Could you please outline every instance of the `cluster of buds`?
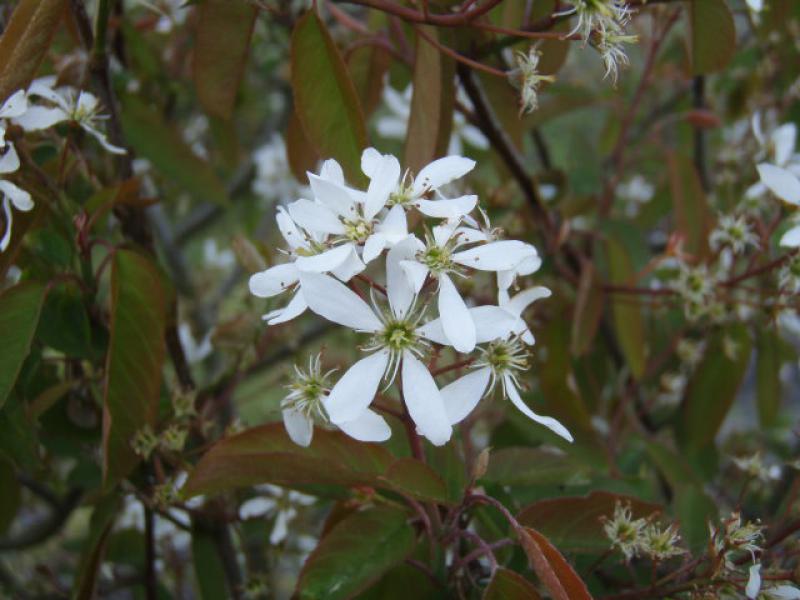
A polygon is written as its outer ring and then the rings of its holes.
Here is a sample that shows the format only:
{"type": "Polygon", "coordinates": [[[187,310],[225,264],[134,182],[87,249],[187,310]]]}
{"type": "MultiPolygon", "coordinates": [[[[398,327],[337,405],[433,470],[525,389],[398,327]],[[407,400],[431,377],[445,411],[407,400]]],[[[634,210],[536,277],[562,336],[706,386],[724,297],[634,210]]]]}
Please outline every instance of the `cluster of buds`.
{"type": "Polygon", "coordinates": [[[656,561],[663,561],[682,554],[686,551],[679,546],[680,537],[674,524],[662,529],[649,518],[634,518],[631,507],[618,501],[612,517],[604,519],[603,528],[606,535],[611,542],[612,547],[620,551],[628,562],[638,556],[647,556],[656,561]]]}
{"type": "Polygon", "coordinates": [[[154,451],[159,450],[167,452],[180,452],[184,447],[188,434],[188,427],[177,423],[173,423],[157,434],[155,432],[150,425],[146,425],[136,432],[131,442],[131,445],[135,453],[144,459],[147,460],[154,451]]]}
{"type": "Polygon", "coordinates": [[[679,265],[678,277],[672,282],[672,288],[680,297],[683,302],[685,316],[690,321],[694,322],[706,317],[716,320],[723,318],[725,313],[725,306],[717,300],[716,287],[717,277],[704,263],[695,266],[683,261],[679,265]]]}

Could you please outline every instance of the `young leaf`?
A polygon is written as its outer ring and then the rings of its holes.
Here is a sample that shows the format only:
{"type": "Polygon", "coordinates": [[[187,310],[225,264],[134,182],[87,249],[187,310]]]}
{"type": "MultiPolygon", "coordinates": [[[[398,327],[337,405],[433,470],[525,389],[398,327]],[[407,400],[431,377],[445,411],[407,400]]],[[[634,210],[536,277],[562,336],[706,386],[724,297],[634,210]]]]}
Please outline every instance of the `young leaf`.
{"type": "Polygon", "coordinates": [[[736,49],[736,32],[733,16],[725,0],[693,0],[689,5],[689,37],[688,41],[692,71],[692,75],[702,75],[721,70],[731,61],[736,49]]]}
{"type": "Polygon", "coordinates": [[[532,567],[542,582],[551,593],[555,600],[591,600],[592,598],[585,584],[575,572],[561,554],[550,542],[547,538],[534,529],[524,528],[520,535],[522,545],[532,567]]]}
{"type": "Polygon", "coordinates": [[[349,180],[354,184],[365,183],[365,178],[360,169],[361,151],[367,146],[367,136],[363,113],[357,93],[343,60],[324,24],[313,9],[297,21],[291,38],[291,74],[295,108],[296,112],[307,138],[323,158],[335,157],[341,164],[349,180]]]}
{"type": "Polygon", "coordinates": [[[483,600],[540,600],[541,597],[532,583],[519,574],[511,570],[501,567],[496,570],[492,578],[483,595],[483,600]]]}
{"type": "Polygon", "coordinates": [[[258,11],[255,6],[243,0],[206,0],[197,7],[197,25],[194,49],[194,81],[200,103],[209,114],[228,120],[232,114],[237,93],[244,71],[252,33],[258,11]]]}
{"type": "Polygon", "coordinates": [[[350,598],[367,588],[389,569],[403,561],[414,549],[415,539],[413,528],[407,523],[407,514],[394,508],[383,506],[354,513],[337,524],[310,555],[300,574],[297,590],[300,600],[332,600],[350,598]]]}
{"type": "Polygon", "coordinates": [[[132,438],[145,425],[153,425],[156,419],[165,353],[164,339],[167,297],[161,275],[148,258],[132,250],[118,250],[114,256],[111,277],[111,299],[110,338],[105,377],[103,428],[103,477],[105,486],[109,488],[129,473],[139,460],[131,447],[132,438]]]}
{"type": "Polygon", "coordinates": [[[27,86],[36,74],[41,63],[45,57],[54,35],[64,13],[65,0],[20,0],[6,26],[0,41],[0,104],[14,92],[27,86]]]}
{"type": "MultiPolygon", "coordinates": [[[[644,374],[646,366],[646,356],[647,352],[644,323],[640,306],[635,303],[637,299],[618,294],[612,300],[613,319],[615,332],[622,352],[633,375],[636,379],[640,379],[644,374]]],[[[634,285],[635,273],[629,257],[623,246],[615,238],[607,238],[606,243],[610,281],[614,284],[621,285],[634,285]]]]}
{"type": "Polygon", "coordinates": [[[31,344],[36,331],[47,288],[39,282],[27,281],[8,289],[0,295],[0,345],[3,349],[0,353],[0,408],[4,404],[16,381],[23,363],[30,351],[31,344]]]}

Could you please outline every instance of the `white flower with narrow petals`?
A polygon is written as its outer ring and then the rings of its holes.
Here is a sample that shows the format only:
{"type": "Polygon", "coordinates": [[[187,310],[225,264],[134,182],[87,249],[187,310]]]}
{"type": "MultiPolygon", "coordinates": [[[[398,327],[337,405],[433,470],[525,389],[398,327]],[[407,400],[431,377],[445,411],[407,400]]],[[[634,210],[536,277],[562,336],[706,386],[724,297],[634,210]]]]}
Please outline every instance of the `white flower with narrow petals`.
{"type": "Polygon", "coordinates": [[[269,540],[272,545],[276,545],[282,542],[287,536],[289,523],[297,517],[298,508],[312,505],[316,502],[315,498],[302,493],[282,488],[272,485],[265,485],[260,488],[269,495],[252,498],[244,502],[239,508],[239,518],[243,520],[263,518],[274,514],[274,523],[269,540]]]}
{"type": "Polygon", "coordinates": [[[28,98],[36,97],[46,100],[51,106],[32,105],[21,115],[12,120],[27,131],[44,130],[63,122],[74,122],[95,139],[107,151],[114,154],[126,154],[126,149],[111,144],[96,126],[107,117],[101,115],[99,101],[93,94],[68,87],[55,88],[55,77],[49,76],[35,80],[28,89],[28,98]]]}
{"type": "Polygon", "coordinates": [[[20,166],[19,157],[13,144],[7,143],[5,154],[0,157],[0,194],[5,224],[5,230],[0,241],[0,253],[8,248],[11,238],[13,219],[12,208],[25,212],[30,211],[34,205],[31,195],[10,181],[3,178],[7,175],[16,172],[20,166]]]}
{"type": "MultiPolygon", "coordinates": [[[[787,123],[774,128],[770,131],[765,132],[761,113],[756,112],[751,119],[751,128],[754,136],[759,145],[757,156],[758,162],[783,171],[790,176],[797,178],[800,174],[800,157],[795,152],[797,137],[797,126],[793,123],[787,123]]],[[[757,199],[764,195],[768,189],[780,196],[765,179],[765,175],[771,180],[777,180],[781,176],[779,172],[767,168],[766,174],[762,174],[761,164],[758,168],[760,180],[749,187],[745,194],[747,199],[757,199]]]]}

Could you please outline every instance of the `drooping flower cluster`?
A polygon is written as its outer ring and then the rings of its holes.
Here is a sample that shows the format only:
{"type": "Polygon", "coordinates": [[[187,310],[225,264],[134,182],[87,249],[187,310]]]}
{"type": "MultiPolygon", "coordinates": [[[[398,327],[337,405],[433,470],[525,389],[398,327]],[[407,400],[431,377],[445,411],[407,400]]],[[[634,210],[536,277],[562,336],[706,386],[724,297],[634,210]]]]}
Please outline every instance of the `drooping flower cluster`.
{"type": "Polygon", "coordinates": [[[539,72],[539,64],[541,53],[534,47],[530,47],[527,53],[523,52],[515,52],[515,59],[517,66],[516,73],[519,79],[518,83],[520,88],[520,115],[532,112],[538,108],[538,91],[542,82],[552,82],[555,78],[551,75],[544,75],[539,72]]]}
{"type": "Polygon", "coordinates": [[[686,552],[680,545],[680,537],[674,524],[663,528],[646,518],[634,518],[631,506],[618,501],[615,505],[614,514],[610,517],[604,519],[603,524],[604,533],[611,543],[612,547],[622,552],[626,560],[642,555],[647,556],[654,560],[663,561],[686,552]]]}
{"type": "Polygon", "coordinates": [[[444,187],[473,170],[475,162],[457,155],[435,160],[414,176],[402,170],[398,159],[371,148],[364,151],[360,167],[370,183],[365,191],[346,184],[341,166],[331,159],[324,163],[319,174],[308,174],[313,199],[301,198],[278,210],[276,220],[287,246],[286,261],[251,276],[250,291],[263,299],[290,293],[290,303],[263,316],[270,325],[287,322],[307,310],[365,336],[361,348],[366,354],[332,383],[330,372],[324,374],[319,356],[309,361],[308,370],[298,369],[281,408],[289,436],[300,445],[311,444],[314,421],[329,422],[357,440],[385,441],[392,431],[374,401],[382,384],[384,391],[397,381],[403,404],[419,433],[438,446],[450,440],[453,426],[465,418],[485,395],[497,387],[527,416],[571,442],[570,433],[554,419],[535,414],[521,399],[519,375],[527,369],[527,347],[535,342],[521,315],[532,302],[551,295],[545,287],[533,287],[512,296],[509,292],[517,277],[532,274],[542,263],[534,246],[517,240],[502,240],[484,217],[481,224],[471,216],[478,203],[477,195],[448,196],[444,187]],[[496,274],[497,304],[469,305],[455,283],[481,272],[496,274]],[[430,358],[448,348],[458,355],[461,366],[472,370],[443,387],[436,381],[437,372],[430,358]],[[409,223],[421,218],[423,238],[409,231],[409,223]]]}

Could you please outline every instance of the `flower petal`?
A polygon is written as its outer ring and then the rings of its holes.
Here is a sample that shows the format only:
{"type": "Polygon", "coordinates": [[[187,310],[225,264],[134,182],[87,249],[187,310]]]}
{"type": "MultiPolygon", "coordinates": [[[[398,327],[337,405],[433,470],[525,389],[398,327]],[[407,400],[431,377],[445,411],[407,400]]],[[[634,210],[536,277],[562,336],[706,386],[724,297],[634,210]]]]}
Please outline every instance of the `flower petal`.
{"type": "Polygon", "coordinates": [[[340,429],[349,436],[359,441],[366,442],[382,442],[388,440],[391,436],[391,429],[383,417],[370,409],[366,409],[355,419],[347,422],[336,424],[340,429]]]}
{"type": "Polygon", "coordinates": [[[262,316],[262,319],[266,321],[269,326],[281,324],[292,320],[302,314],[308,308],[302,293],[299,289],[290,301],[285,307],[271,311],[262,316]]]}
{"type": "Polygon", "coordinates": [[[450,344],[450,343],[444,332],[440,318],[437,318],[426,323],[416,329],[415,333],[435,343],[445,346],[450,344]]]}
{"type": "Polygon", "coordinates": [[[421,196],[431,190],[435,190],[448,183],[463,176],[475,167],[475,161],[461,156],[448,156],[434,161],[422,169],[415,179],[413,187],[413,192],[416,197],[421,196]]]}
{"type": "Polygon", "coordinates": [[[34,205],[31,194],[9,181],[5,180],[0,180],[0,193],[8,197],[13,205],[16,209],[25,212],[30,211],[34,205]]]}
{"type": "Polygon", "coordinates": [[[358,361],[349,368],[333,387],[328,397],[322,401],[331,422],[338,425],[358,418],[369,406],[374,398],[389,361],[389,350],[381,350],[358,361]]]}
{"type": "Polygon", "coordinates": [[[400,265],[404,272],[415,293],[419,293],[427,277],[429,271],[427,267],[421,263],[415,260],[401,260],[400,265]]]}
{"type": "Polygon", "coordinates": [[[343,234],[345,230],[344,226],[335,213],[326,206],[320,203],[301,198],[293,202],[288,205],[288,212],[294,222],[307,231],[315,233],[328,234],[343,234]]]}
{"type": "Polygon", "coordinates": [[[486,390],[492,370],[488,367],[484,367],[467,374],[447,385],[440,391],[449,422],[454,426],[468,416],[477,405],[486,390]]]}
{"type": "Polygon", "coordinates": [[[370,147],[363,150],[361,157],[361,167],[362,171],[367,177],[371,179],[379,167],[380,162],[383,155],[378,150],[373,147],[370,147]]]}
{"type": "Polygon", "coordinates": [[[471,352],[474,348],[476,343],[476,333],[475,324],[467,307],[448,275],[440,274],[439,280],[438,309],[444,332],[451,344],[457,351],[465,353],[471,352]]]}
{"type": "Polygon", "coordinates": [[[13,222],[13,218],[10,201],[7,199],[2,199],[2,205],[5,218],[5,231],[2,238],[0,238],[0,252],[5,251],[10,243],[13,222]]]}
{"type": "Polygon", "coordinates": [[[477,204],[478,197],[474,195],[469,195],[451,199],[426,200],[424,199],[417,200],[414,205],[420,212],[427,216],[432,218],[455,219],[467,214],[473,210],[477,204]]]}
{"type": "Polygon", "coordinates": [[[26,131],[35,131],[47,129],[59,123],[69,120],[69,117],[65,111],[60,108],[51,108],[40,106],[31,106],[25,113],[13,119],[14,123],[26,131]]]}
{"type": "Polygon", "coordinates": [[[513,381],[509,375],[504,375],[505,388],[512,403],[526,416],[536,422],[548,428],[555,433],[570,442],[573,442],[573,437],[569,432],[562,424],[552,417],[542,416],[535,413],[523,402],[517,390],[513,381]]]}
{"type": "Polygon", "coordinates": [[[400,205],[395,205],[387,212],[382,222],[376,226],[375,231],[385,236],[389,244],[392,245],[404,239],[408,236],[408,232],[406,216],[404,209],[400,205]]]}
{"type": "Polygon", "coordinates": [[[794,248],[800,247],[800,225],[797,225],[784,233],[780,240],[779,245],[783,247],[787,247],[794,248]]]}
{"type": "Polygon", "coordinates": [[[788,170],[769,164],[763,163],[756,166],[762,182],[777,196],[781,199],[792,204],[800,205],[800,180],[788,170]]]}
{"type": "Polygon", "coordinates": [[[384,235],[379,233],[374,233],[368,237],[364,244],[362,256],[365,263],[369,263],[379,256],[388,244],[388,241],[384,235]]]}
{"type": "Polygon", "coordinates": [[[506,338],[513,332],[520,321],[519,317],[501,307],[490,305],[486,305],[468,309],[475,325],[476,333],[476,343],[483,343],[506,338]]]}
{"type": "Polygon", "coordinates": [[[296,258],[295,264],[300,272],[308,272],[323,273],[328,272],[342,265],[350,256],[354,251],[353,244],[344,244],[325,251],[319,254],[308,256],[300,256],[296,258]]]}
{"type": "Polygon", "coordinates": [[[310,309],[319,315],[333,322],[359,331],[376,332],[382,328],[382,324],[369,305],[350,289],[330,276],[313,273],[300,273],[300,279],[301,287],[306,301],[310,309]]]}
{"type": "Polygon", "coordinates": [[[538,300],[550,297],[552,293],[548,288],[541,286],[538,286],[524,290],[512,297],[508,302],[503,304],[502,308],[510,312],[514,315],[518,317],[534,302],[538,300]]]}
{"type": "Polygon", "coordinates": [[[413,420],[420,432],[435,445],[440,446],[446,443],[452,435],[452,429],[445,409],[443,400],[434,380],[427,368],[409,351],[405,351],[403,355],[402,377],[404,401],[413,420]]]}
{"type": "Polygon", "coordinates": [[[24,90],[19,90],[6,99],[6,100],[0,107],[0,119],[6,119],[18,117],[25,113],[28,108],[27,95],[24,90]]]}
{"type": "Polygon", "coordinates": [[[81,123],[81,127],[88,133],[107,151],[112,154],[121,155],[128,154],[126,149],[115,145],[109,142],[106,135],[87,123],[81,123]]]}
{"type": "Polygon", "coordinates": [[[761,587],[761,577],[760,573],[761,565],[760,563],[752,564],[749,569],[749,575],[745,590],[746,595],[748,599],[754,600],[758,597],[761,587]]]}
{"type": "Polygon", "coordinates": [[[323,162],[318,177],[339,185],[345,185],[345,182],[343,170],[340,164],[335,159],[328,159],[323,162]]]}
{"type": "Polygon", "coordinates": [[[18,154],[13,144],[9,143],[6,152],[0,158],[0,175],[16,172],[20,166],[20,162],[18,154]]]}
{"type": "Polygon", "coordinates": [[[276,221],[279,229],[284,239],[292,250],[299,248],[308,248],[308,243],[305,237],[300,231],[298,227],[285,208],[281,206],[277,208],[276,221]]]}
{"type": "Polygon", "coordinates": [[[364,210],[364,218],[371,221],[380,211],[385,206],[390,194],[396,189],[400,178],[401,170],[400,163],[394,156],[388,155],[383,155],[374,169],[366,195],[364,210]]]}
{"type": "Polygon", "coordinates": [[[786,165],[792,157],[795,149],[797,134],[797,129],[794,123],[787,123],[777,128],[771,136],[774,148],[774,156],[776,164],[782,166],[786,165]]]}
{"type": "Polygon", "coordinates": [[[504,240],[489,243],[453,254],[452,259],[459,264],[481,270],[492,271],[500,271],[513,269],[525,260],[536,254],[536,250],[529,244],[516,240],[504,240]]]}
{"type": "Polygon", "coordinates": [[[356,275],[362,272],[366,267],[366,266],[360,257],[359,257],[354,244],[349,244],[351,251],[346,260],[337,267],[331,270],[332,274],[341,281],[346,282],[356,275]]]}
{"type": "Polygon", "coordinates": [[[308,447],[312,441],[313,433],[313,421],[301,412],[293,408],[286,408],[282,410],[283,423],[290,438],[295,444],[304,447],[308,447]]]}
{"type": "Polygon", "coordinates": [[[249,288],[251,293],[256,296],[266,298],[275,296],[281,293],[290,287],[298,281],[299,272],[296,266],[292,263],[277,265],[258,273],[253,274],[249,280],[249,288]]]}
{"type": "Polygon", "coordinates": [[[388,299],[392,312],[397,318],[404,318],[413,302],[416,293],[403,268],[402,263],[415,255],[421,243],[413,236],[409,236],[404,240],[398,243],[388,252],[386,260],[386,274],[387,280],[386,287],[388,299]]]}
{"type": "Polygon", "coordinates": [[[356,201],[343,184],[336,183],[308,172],[309,183],[316,199],[330,209],[340,216],[351,219],[356,216],[356,201]]]}

